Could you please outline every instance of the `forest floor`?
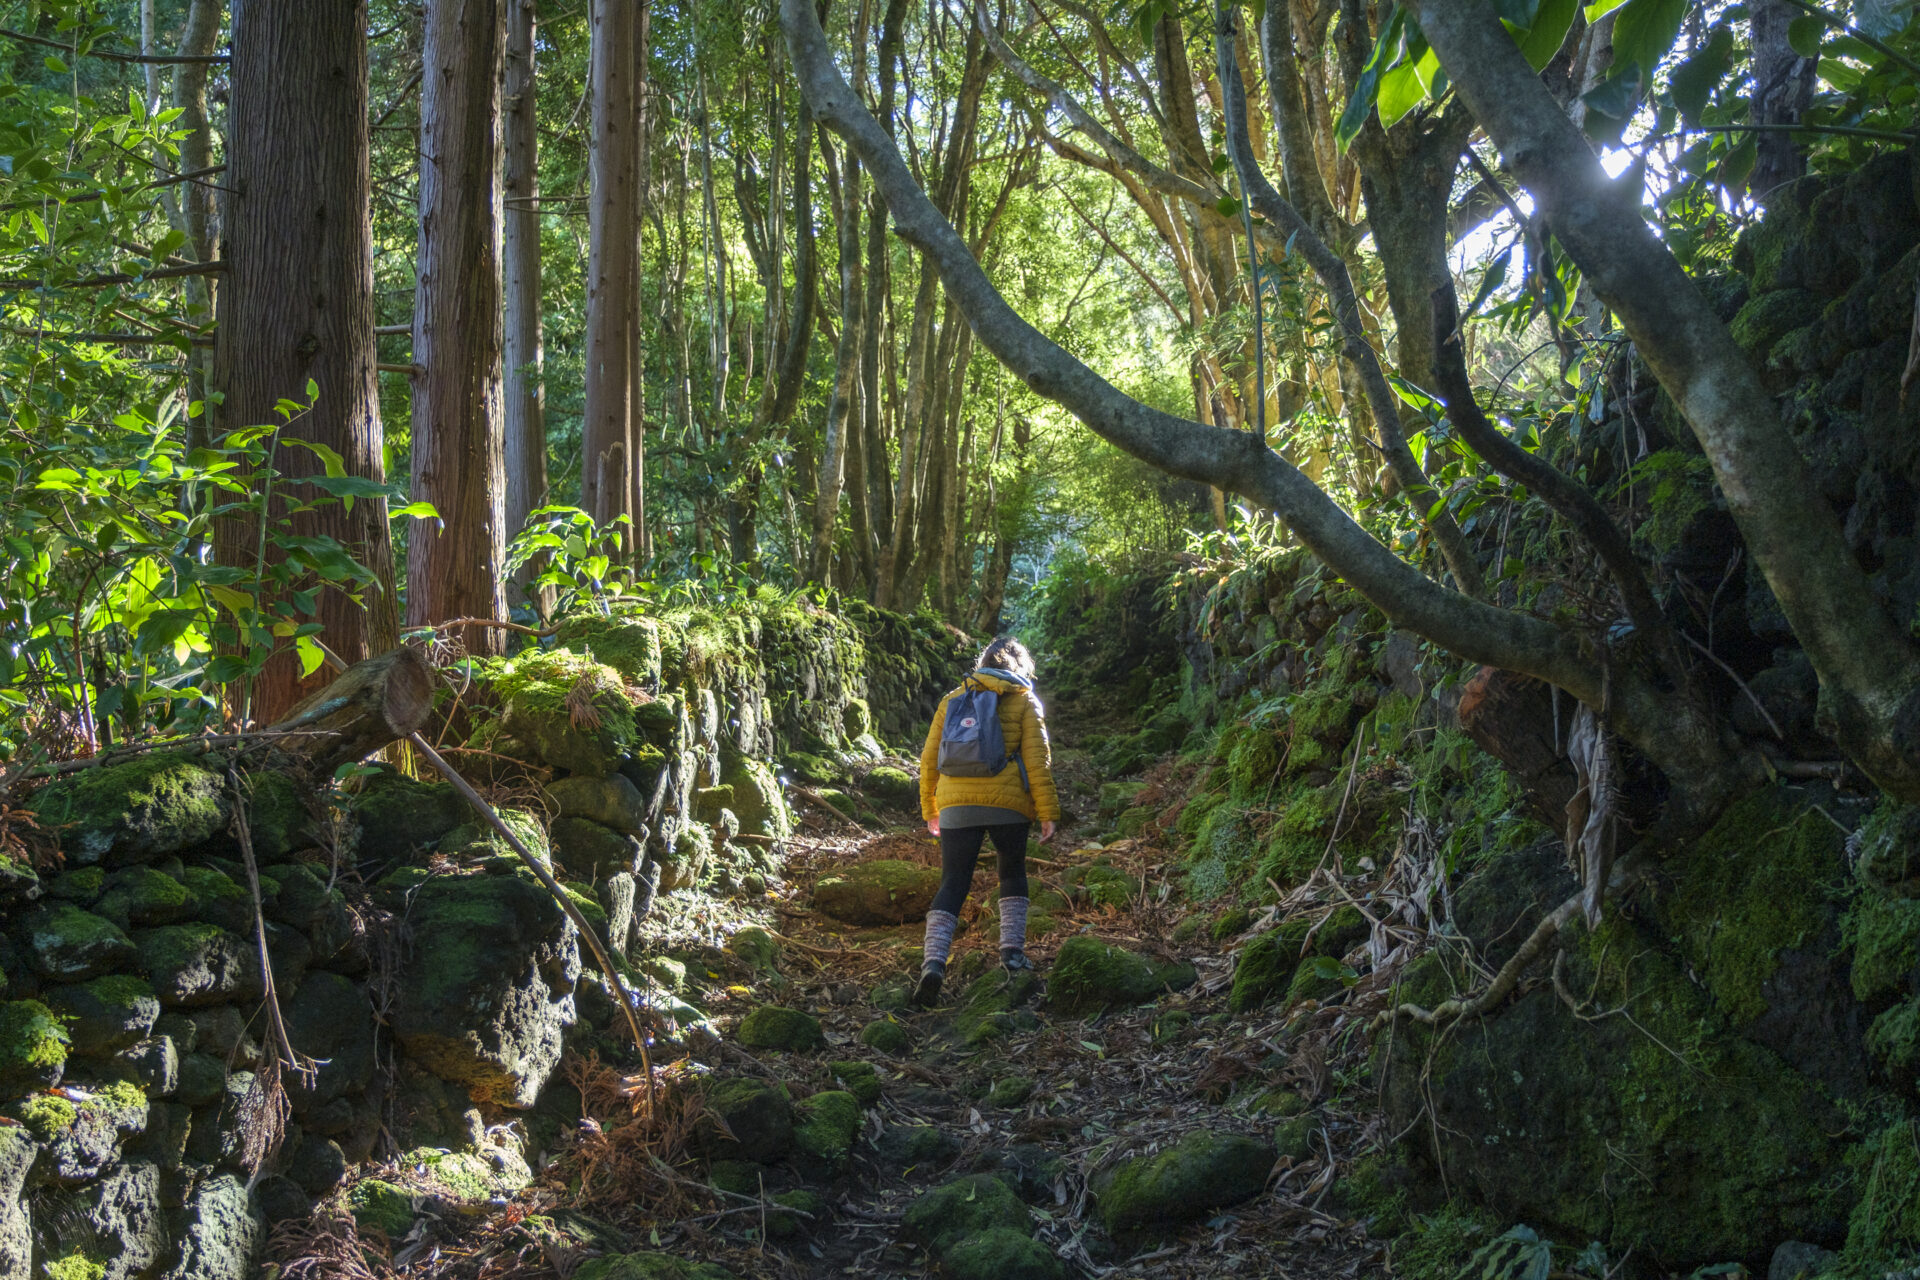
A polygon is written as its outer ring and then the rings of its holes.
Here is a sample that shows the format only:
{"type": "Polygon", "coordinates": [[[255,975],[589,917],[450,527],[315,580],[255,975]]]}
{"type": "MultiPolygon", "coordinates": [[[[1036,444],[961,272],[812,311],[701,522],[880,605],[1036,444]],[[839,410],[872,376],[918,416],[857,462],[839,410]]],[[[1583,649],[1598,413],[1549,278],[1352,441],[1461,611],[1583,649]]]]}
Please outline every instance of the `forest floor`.
{"type": "MultiPolygon", "coordinates": [[[[937,1272],[924,1249],[900,1241],[901,1215],[916,1196],[968,1172],[1000,1172],[1020,1185],[1037,1219],[1036,1237],[1058,1254],[1068,1275],[1155,1278],[1255,1275],[1303,1280],[1384,1273],[1384,1247],[1339,1208],[1337,1179],[1379,1136],[1363,1090],[1344,1087],[1363,1064],[1365,1010],[1334,1004],[1284,1036],[1277,1011],[1228,1015],[1232,938],[1216,942],[1203,927],[1176,947],[1173,930],[1190,909],[1175,888],[1176,851],[1153,834],[1100,847],[1069,822],[1029,869],[1034,888],[1062,889],[1067,870],[1100,855],[1140,884],[1127,906],[1070,906],[1028,947],[1042,978],[1019,1029],[969,1045],[960,1025],[968,983],[997,968],[997,933],[981,904],[995,886],[990,853],[975,878],[942,1002],[929,1011],[899,1006],[900,984],[917,972],[922,924],[850,928],[810,907],[814,882],[849,865],[887,857],[938,866],[938,843],[905,811],[873,829],[809,815],[789,847],[785,881],[756,904],[684,895],[664,899],[646,926],[663,949],[758,923],[782,942],[778,965],[746,978],[737,968],[707,1007],[721,1038],[694,1053],[717,1073],[779,1079],[795,1097],[839,1087],[829,1063],[855,1059],[873,1064],[882,1089],[842,1170],[782,1169],[780,1186],[808,1186],[831,1206],[827,1219],[769,1239],[766,1206],[718,1196],[672,1135],[654,1137],[630,1185],[583,1192],[582,1165],[562,1157],[526,1191],[475,1220],[443,1224],[394,1253],[395,1270],[408,1275],[567,1278],[595,1253],[651,1249],[719,1265],[741,1277],[920,1276],[937,1272]],[[1100,1227],[1088,1181],[1119,1159],[1165,1147],[1197,1128],[1270,1140],[1283,1116],[1305,1107],[1316,1119],[1305,1151],[1279,1155],[1263,1193],[1153,1240],[1123,1248],[1100,1227]],[[1151,1003],[1085,1019],[1049,1012],[1043,984],[1060,943],[1078,933],[1197,967],[1198,982],[1151,1003]],[[733,1041],[740,1017],[763,1003],[801,1009],[820,1020],[827,1046],[815,1052],[750,1052],[733,1041]],[[889,1017],[907,1030],[908,1049],[881,1054],[860,1042],[863,1027],[889,1017]]],[[[1093,815],[1100,781],[1069,720],[1056,751],[1056,775],[1068,814],[1093,815]]],[[[588,1109],[618,1103],[618,1089],[588,1089],[588,1109]]]]}

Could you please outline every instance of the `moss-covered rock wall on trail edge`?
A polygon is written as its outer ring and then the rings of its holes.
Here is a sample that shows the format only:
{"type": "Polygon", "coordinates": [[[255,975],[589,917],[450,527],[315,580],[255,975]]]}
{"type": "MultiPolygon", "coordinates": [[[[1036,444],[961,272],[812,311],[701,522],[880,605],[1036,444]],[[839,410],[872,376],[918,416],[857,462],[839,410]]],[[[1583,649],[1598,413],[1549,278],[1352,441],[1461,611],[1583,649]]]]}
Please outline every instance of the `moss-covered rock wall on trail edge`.
{"type": "MultiPolygon", "coordinates": [[[[272,973],[292,1044],[316,1069],[286,1076],[290,1117],[279,1151],[250,1196],[244,1159],[258,1071],[269,1059],[252,899],[232,828],[235,804],[224,757],[159,751],[62,776],[26,798],[47,840],[38,863],[0,858],[0,1276],[75,1273],[189,1279],[248,1276],[271,1218],[299,1213],[366,1159],[403,1155],[462,1200],[516,1190],[548,1141],[578,1121],[580,1100],[556,1069],[567,1046],[620,1053],[617,1011],[563,909],[447,783],[383,771],[342,788],[241,760],[272,973]]],[[[680,1000],[687,967],[731,971],[722,952],[676,959],[639,953],[633,930],[661,890],[753,892],[780,874],[789,778],[825,788],[909,744],[972,652],[967,638],[936,622],[852,606],[842,615],[766,595],[723,608],[633,606],[563,620],[555,637],[487,667],[463,697],[475,728],[451,758],[503,802],[502,817],[612,945],[625,982],[691,1021],[703,1016],[680,1000]]],[[[380,1225],[380,1182],[361,1182],[355,1206],[367,1226],[380,1225]]]]}
{"type": "MultiPolygon", "coordinates": [[[[1920,1247],[1920,1163],[1911,1156],[1920,1108],[1920,815],[1833,790],[1778,786],[1749,796],[1592,932],[1576,931],[1562,957],[1492,1015],[1437,1034],[1405,1019],[1383,1024],[1349,1088],[1354,1106],[1379,1112],[1389,1141],[1340,1184],[1343,1203],[1370,1218],[1420,1276],[1453,1277],[1500,1227],[1523,1222],[1577,1251],[1592,1240],[1658,1274],[1738,1261],[1763,1271],[1774,1248],[1791,1240],[1834,1250],[1835,1274],[1866,1276],[1911,1263],[1920,1247]],[[1475,1223],[1462,1248],[1442,1247],[1443,1226],[1475,1223]]],[[[1271,1041],[1286,1051],[1313,1011],[1353,1002],[1358,1029],[1394,1001],[1431,1006],[1478,985],[1575,886],[1561,843],[1521,785],[1461,728],[1459,709],[1476,673],[1400,632],[1306,555],[1288,551],[1247,563],[1166,562],[1080,593],[1074,610],[1048,617],[1047,655],[1122,653],[1137,687],[1108,703],[1107,732],[1083,738],[1107,778],[1098,822],[1108,842],[1149,835],[1175,848],[1193,930],[1207,928],[1237,949],[1230,1009],[1287,1027],[1271,1041]],[[1121,611],[1155,600],[1154,643],[1138,653],[1104,639],[1121,611]],[[1396,930],[1376,935],[1369,914],[1396,930]]]]}

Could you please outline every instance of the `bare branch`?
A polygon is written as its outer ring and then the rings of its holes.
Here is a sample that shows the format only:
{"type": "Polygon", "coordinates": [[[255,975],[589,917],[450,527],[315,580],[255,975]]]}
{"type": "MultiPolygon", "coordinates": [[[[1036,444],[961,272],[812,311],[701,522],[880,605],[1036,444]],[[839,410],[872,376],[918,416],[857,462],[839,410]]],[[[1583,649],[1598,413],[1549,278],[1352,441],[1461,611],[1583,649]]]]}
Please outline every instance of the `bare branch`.
{"type": "Polygon", "coordinates": [[[95,49],[79,50],[72,44],[40,37],[0,27],[0,35],[25,44],[59,50],[73,56],[87,56],[120,63],[173,65],[182,64],[223,64],[231,60],[225,55],[196,56],[192,55],[136,55],[95,49]]]}

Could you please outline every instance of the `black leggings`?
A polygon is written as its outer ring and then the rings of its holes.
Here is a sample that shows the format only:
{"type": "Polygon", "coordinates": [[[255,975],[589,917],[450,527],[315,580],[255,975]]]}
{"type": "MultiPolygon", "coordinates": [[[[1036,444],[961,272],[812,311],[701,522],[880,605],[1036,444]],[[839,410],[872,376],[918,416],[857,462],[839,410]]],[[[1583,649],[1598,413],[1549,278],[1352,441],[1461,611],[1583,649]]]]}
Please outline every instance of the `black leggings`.
{"type": "Polygon", "coordinates": [[[943,876],[941,885],[931,904],[931,909],[957,915],[969,891],[984,839],[990,836],[996,849],[1001,897],[1027,897],[1028,892],[1025,856],[1031,823],[1021,822],[951,829],[943,827],[940,834],[943,876]]]}

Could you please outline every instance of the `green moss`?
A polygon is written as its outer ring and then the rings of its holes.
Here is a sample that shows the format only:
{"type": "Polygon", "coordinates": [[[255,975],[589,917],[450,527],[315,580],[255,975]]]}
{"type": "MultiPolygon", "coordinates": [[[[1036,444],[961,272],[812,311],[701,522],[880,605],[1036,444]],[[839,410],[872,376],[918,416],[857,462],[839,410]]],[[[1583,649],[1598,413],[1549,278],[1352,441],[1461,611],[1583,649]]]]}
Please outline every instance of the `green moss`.
{"type": "Polygon", "coordinates": [[[878,1051],[894,1056],[901,1056],[908,1052],[911,1046],[911,1040],[905,1028],[898,1023],[886,1018],[881,1018],[867,1024],[860,1033],[860,1039],[863,1044],[878,1051]]]}
{"type": "Polygon", "coordinates": [[[1161,963],[1087,935],[1078,935],[1064,942],[1056,956],[1048,986],[1051,1006],[1066,1013],[1089,1013],[1115,1006],[1142,1003],[1169,989],[1177,990],[1192,985],[1197,976],[1192,966],[1184,963],[1161,963]]]}
{"type": "Polygon", "coordinates": [[[901,1234],[906,1241],[923,1245],[938,1258],[972,1232],[998,1228],[1032,1232],[1030,1215],[1026,1207],[1004,1180],[989,1174],[972,1174],[921,1194],[907,1209],[902,1219],[901,1234]]]}
{"type": "Polygon", "coordinates": [[[61,900],[70,901],[82,906],[88,906],[98,898],[105,888],[108,874],[103,867],[89,866],[66,871],[53,879],[47,887],[48,896],[61,900]]]}
{"type": "Polygon", "coordinates": [[[1818,319],[1821,304],[1816,296],[1803,289],[1789,288],[1759,293],[1751,297],[1729,324],[1729,330],[1739,344],[1755,357],[1762,357],[1784,335],[1818,319]]]}
{"type": "Polygon", "coordinates": [[[0,1004],[0,1089],[10,1091],[57,1083],[64,1067],[70,1039],[62,1023],[47,1006],[37,1001],[24,1000],[0,1004]]]}
{"type": "Polygon", "coordinates": [[[837,1167],[845,1161],[859,1132],[862,1107],[852,1092],[833,1090],[814,1094],[796,1104],[795,1144],[800,1150],[829,1165],[837,1167]]]}
{"type": "Polygon", "coordinates": [[[1237,954],[1228,1006],[1235,1012],[1244,1012],[1260,1005],[1286,990],[1300,961],[1311,925],[1306,919],[1296,918],[1288,921],[1279,928],[1258,935],[1242,946],[1237,954]]]}
{"type": "Polygon", "coordinates": [[[640,743],[639,727],[620,672],[586,654],[563,649],[532,649],[494,669],[493,686],[504,705],[503,728],[538,753],[547,763],[579,773],[604,777],[640,743]]]}
{"type": "Polygon", "coordinates": [[[498,1195],[519,1190],[524,1183],[510,1173],[511,1161],[505,1169],[470,1151],[449,1151],[428,1147],[414,1150],[401,1157],[400,1164],[431,1180],[453,1200],[468,1203],[488,1200],[498,1195]]]}
{"type": "Polygon", "coordinates": [[[1122,1162],[1098,1194],[1098,1211],[1109,1232],[1119,1235],[1173,1226],[1204,1217],[1212,1210],[1232,1205],[1259,1193],[1275,1160],[1272,1147],[1242,1135],[1194,1129],[1168,1150],[1149,1157],[1139,1157],[1122,1162]]]}
{"type": "Polygon", "coordinates": [[[149,866],[128,867],[115,874],[110,885],[94,906],[95,912],[124,929],[130,924],[152,924],[171,923],[191,913],[197,903],[187,886],[177,879],[149,866]]]}
{"type": "Polygon", "coordinates": [[[1067,1272],[1051,1249],[1021,1230],[1004,1227],[992,1227],[965,1235],[954,1241],[941,1258],[943,1273],[953,1280],[1056,1280],[1067,1272]]]}
{"type": "Polygon", "coordinates": [[[1034,1081],[1024,1076],[1008,1076],[996,1081],[988,1093],[987,1101],[995,1107],[1012,1108],[1024,1105],[1034,1091],[1034,1081]]]}
{"type": "Polygon", "coordinates": [[[1844,1273],[1853,1276],[1882,1275],[1897,1267],[1908,1265],[1920,1243],[1920,1125],[1905,1117],[1883,1126],[1855,1147],[1847,1159],[1858,1196],[1848,1221],[1848,1233],[1843,1253],[1844,1273]]]}
{"type": "Polygon", "coordinates": [[[802,1011],[768,1004],[754,1009],[740,1023],[736,1037],[745,1047],[799,1052],[824,1046],[824,1035],[819,1020],[802,1011]]]}
{"type": "Polygon", "coordinates": [[[830,785],[845,779],[847,771],[844,767],[822,755],[798,750],[788,752],[785,757],[785,763],[795,776],[805,783],[816,788],[830,785]]]}
{"type": "Polygon", "coordinates": [[[881,1097],[882,1089],[876,1068],[871,1063],[855,1060],[829,1062],[828,1068],[837,1083],[856,1098],[864,1108],[877,1105],[881,1097]]]}
{"type": "Polygon", "coordinates": [[[1303,1110],[1284,1119],[1275,1127],[1274,1138],[1276,1152],[1280,1158],[1303,1162],[1315,1154],[1314,1136],[1321,1126],[1321,1119],[1312,1112],[1303,1110]]]}
{"type": "Polygon", "coordinates": [[[809,1190],[797,1189],[775,1194],[770,1200],[783,1209],[800,1212],[770,1212],[767,1217],[767,1229],[769,1236],[776,1238],[792,1237],[823,1226],[829,1215],[829,1206],[824,1198],[809,1190]]]}
{"type": "Polygon", "coordinates": [[[1883,1067],[1893,1071],[1908,1073],[1920,1066],[1920,1000],[1910,999],[1880,1014],[1869,1028],[1866,1046],[1883,1067]]]}
{"type": "Polygon", "coordinates": [[[362,861],[400,859],[431,846],[453,828],[470,819],[471,810],[449,783],[422,783],[393,772],[383,772],[373,778],[349,804],[359,829],[358,853],[362,861]]]}
{"type": "Polygon", "coordinates": [[[211,838],[226,826],[227,816],[224,779],[182,753],[156,752],[120,764],[91,769],[48,785],[35,796],[35,807],[41,827],[58,833],[69,857],[81,865],[103,862],[111,854],[124,859],[144,859],[175,852],[211,838]]]}
{"type": "Polygon", "coordinates": [[[903,804],[918,797],[918,784],[911,775],[896,767],[881,765],[869,770],[860,781],[861,789],[878,799],[898,804],[903,804]]]}
{"type": "Polygon", "coordinates": [[[78,1109],[66,1099],[52,1094],[34,1094],[21,1101],[16,1108],[16,1114],[21,1124],[41,1142],[49,1142],[72,1127],[78,1117],[78,1109]]]}
{"type": "Polygon", "coordinates": [[[1215,942],[1223,942],[1245,931],[1252,922],[1252,913],[1243,906],[1235,906],[1227,909],[1215,917],[1208,929],[1209,935],[1215,942]]]}
{"type": "Polygon", "coordinates": [[[765,1166],[751,1161],[722,1159],[711,1162],[708,1171],[708,1181],[717,1189],[739,1195],[759,1196],[766,1174],[765,1166]]]}
{"type": "Polygon", "coordinates": [[[765,929],[755,926],[748,926],[737,931],[727,940],[727,950],[739,957],[755,970],[770,972],[777,970],[781,952],[778,942],[765,929]]]}
{"type": "Polygon", "coordinates": [[[1766,1012],[1765,983],[1773,976],[1781,952],[1808,944],[1830,917],[1828,894],[1845,869],[1840,833],[1828,819],[1777,791],[1762,791],[1737,802],[1690,851],[1681,880],[1662,915],[1678,937],[1687,960],[1702,977],[1717,1003],[1740,1025],[1766,1012]]]}
{"type": "Polygon", "coordinates": [[[1229,776],[1233,797],[1243,800],[1255,798],[1272,784],[1279,770],[1281,759],[1280,744],[1272,733],[1262,730],[1248,730],[1235,736],[1228,759],[1229,776]]]}
{"type": "Polygon", "coordinates": [[[1073,895],[1094,905],[1121,908],[1126,907],[1140,891],[1139,880],[1116,867],[1097,863],[1071,868],[1062,876],[1062,882],[1073,895]]]}
{"type": "Polygon", "coordinates": [[[405,1236],[411,1228],[416,1216],[415,1199],[409,1192],[394,1184],[376,1179],[365,1179],[354,1185],[349,1195],[349,1204],[359,1231],[377,1231],[396,1241],[405,1236]]]}
{"type": "Polygon", "coordinates": [[[669,1254],[644,1252],[597,1258],[584,1262],[573,1274],[573,1280],[735,1280],[734,1274],[715,1264],[692,1261],[669,1254]]]}
{"type": "Polygon", "coordinates": [[[588,655],[612,668],[629,684],[650,688],[658,685],[662,676],[661,622],[642,615],[634,605],[615,605],[607,615],[591,612],[571,613],[557,624],[556,642],[564,648],[588,655]]]}
{"type": "Polygon", "coordinates": [[[73,1253],[56,1260],[50,1259],[44,1265],[46,1280],[102,1280],[106,1273],[104,1264],[91,1260],[81,1253],[73,1253]]]}
{"type": "Polygon", "coordinates": [[[990,969],[972,982],[961,1001],[961,1011],[955,1021],[956,1028],[965,1044],[978,1045],[1013,1031],[1030,1030],[1039,1025],[1033,1015],[1023,1007],[1039,990],[1038,978],[1030,972],[1009,974],[1002,971],[990,969]]]}
{"type": "Polygon", "coordinates": [[[1843,921],[1843,933],[1853,949],[1851,980],[1855,996],[1864,1002],[1875,1002],[1906,990],[1920,962],[1920,900],[1886,898],[1876,891],[1863,889],[1843,921]]]}

